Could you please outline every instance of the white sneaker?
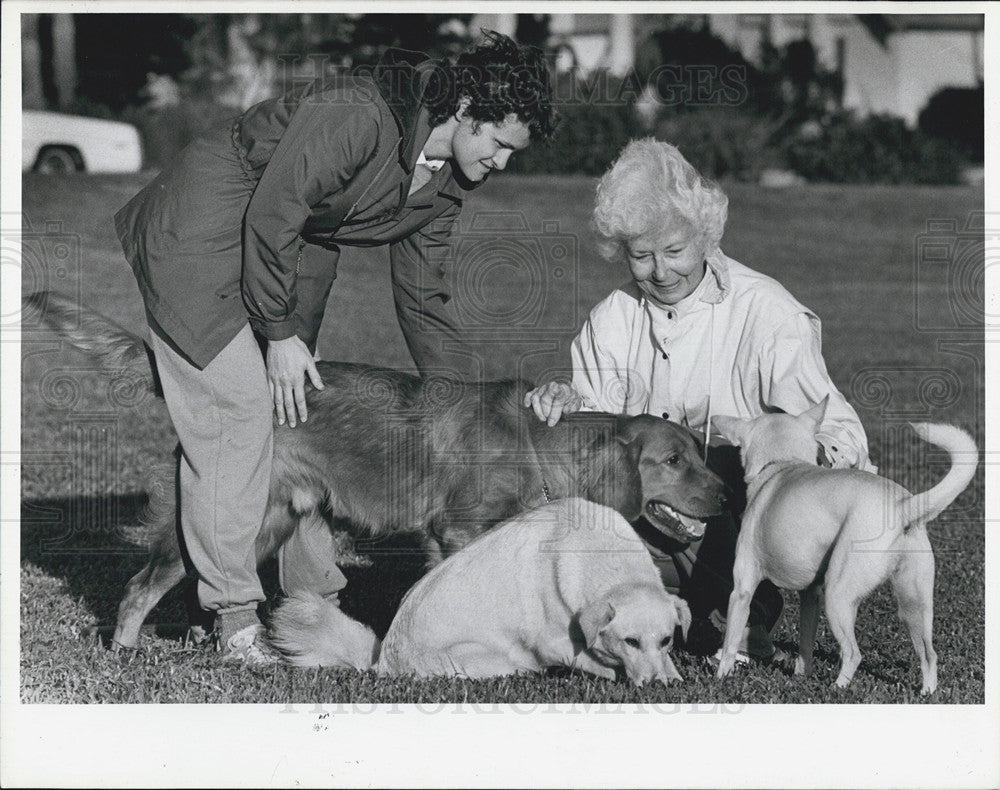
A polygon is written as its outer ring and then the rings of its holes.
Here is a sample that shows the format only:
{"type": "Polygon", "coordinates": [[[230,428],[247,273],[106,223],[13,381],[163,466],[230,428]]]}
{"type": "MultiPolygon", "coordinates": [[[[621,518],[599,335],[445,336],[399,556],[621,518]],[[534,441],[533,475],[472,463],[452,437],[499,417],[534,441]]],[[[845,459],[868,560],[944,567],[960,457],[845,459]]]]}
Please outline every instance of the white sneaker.
{"type": "Polygon", "coordinates": [[[229,638],[224,647],[223,662],[240,662],[253,669],[259,669],[277,665],[280,661],[280,656],[265,640],[265,627],[260,622],[246,627],[238,631],[229,638]]]}

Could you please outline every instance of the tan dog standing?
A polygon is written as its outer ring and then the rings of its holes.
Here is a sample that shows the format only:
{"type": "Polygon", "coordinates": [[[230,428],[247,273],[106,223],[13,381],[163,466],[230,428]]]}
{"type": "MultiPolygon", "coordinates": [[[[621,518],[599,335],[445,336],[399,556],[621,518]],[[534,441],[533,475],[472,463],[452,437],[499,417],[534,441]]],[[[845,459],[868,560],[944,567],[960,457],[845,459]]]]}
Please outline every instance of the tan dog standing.
{"type": "Polygon", "coordinates": [[[725,438],[740,446],[748,489],[748,502],[736,548],[733,592],[730,598],[722,655],[717,674],[721,678],[733,670],[739,639],[747,620],[750,599],[760,581],[766,578],[780,587],[801,592],[800,653],[795,665],[795,674],[809,673],[818,620],[820,591],[825,588],[825,610],[833,633],[841,648],[842,665],[835,685],[848,686],[862,658],[855,636],[855,622],[858,604],[886,579],[891,579],[901,618],[908,628],[921,665],[923,694],[933,693],[937,685],[937,659],[932,643],[934,560],[925,524],[938,515],[969,485],[977,465],[977,449],[970,435],[955,427],[929,423],[912,424],[921,439],[944,448],[951,455],[951,468],[943,480],[924,494],[913,495],[894,482],[867,472],[850,469],[825,469],[816,466],[816,432],[827,408],[825,400],[797,417],[774,413],[749,420],[717,416],[712,423],[725,438]]]}
{"type": "MultiPolygon", "coordinates": [[[[551,666],[567,666],[613,680],[619,666],[633,682],[682,680],[669,655],[677,625],[686,636],[691,616],[685,601],[665,591],[649,554],[631,526],[613,509],[572,497],[528,511],[493,529],[433,569],[406,595],[385,639],[375,668],[382,674],[479,678],[543,670],[551,666]]],[[[276,609],[270,629],[271,642],[295,665],[359,668],[357,658],[378,650],[375,636],[318,596],[294,595],[276,609]]]]}

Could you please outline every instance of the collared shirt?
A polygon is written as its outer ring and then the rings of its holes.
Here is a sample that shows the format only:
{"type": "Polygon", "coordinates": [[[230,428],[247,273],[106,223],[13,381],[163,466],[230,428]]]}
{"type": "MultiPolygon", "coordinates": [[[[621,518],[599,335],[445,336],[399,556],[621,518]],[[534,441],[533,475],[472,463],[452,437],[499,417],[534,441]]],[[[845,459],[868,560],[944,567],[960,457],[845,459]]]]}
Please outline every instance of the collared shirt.
{"type": "Polygon", "coordinates": [[[825,420],[817,437],[835,467],[853,467],[874,471],[868,459],[867,438],[856,413],[830,379],[821,352],[821,325],[817,316],[794,299],[776,280],[751,270],[717,250],[707,258],[708,271],[693,293],[671,306],[656,305],[635,288],[614,291],[594,308],[571,347],[574,372],[573,385],[588,407],[621,414],[655,414],[702,432],[711,414],[751,418],[779,409],[797,415],[830,394],[825,420]]]}
{"type": "Polygon", "coordinates": [[[424,166],[432,172],[437,172],[443,167],[446,162],[444,159],[437,159],[431,160],[426,158],[424,153],[422,150],[418,156],[416,164],[424,166]]]}
{"type": "Polygon", "coordinates": [[[438,172],[445,165],[445,160],[428,160],[423,151],[421,151],[416,162],[411,183],[408,191],[408,195],[412,195],[424,186],[429,182],[434,173],[438,172]]]}

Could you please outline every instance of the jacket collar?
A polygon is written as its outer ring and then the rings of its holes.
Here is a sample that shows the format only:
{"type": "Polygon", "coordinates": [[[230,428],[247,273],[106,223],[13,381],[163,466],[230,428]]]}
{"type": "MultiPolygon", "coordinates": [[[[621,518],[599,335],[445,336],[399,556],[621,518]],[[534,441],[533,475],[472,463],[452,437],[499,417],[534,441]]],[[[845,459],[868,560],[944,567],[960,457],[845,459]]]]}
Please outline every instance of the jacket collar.
{"type": "Polygon", "coordinates": [[[719,247],[717,247],[706,256],[707,270],[705,280],[709,280],[700,296],[700,300],[711,304],[718,304],[727,298],[731,290],[731,283],[728,260],[719,247]]]}
{"type": "MultiPolygon", "coordinates": [[[[442,68],[442,63],[430,59],[423,53],[400,49],[388,49],[373,72],[373,78],[383,99],[389,107],[397,124],[400,133],[399,163],[410,174],[431,132],[428,109],[423,106],[422,99],[429,80],[435,69],[442,68]]],[[[448,172],[448,183],[462,192],[472,190],[485,183],[486,178],[472,184],[463,179],[457,181],[450,160],[445,167],[448,172]]],[[[404,192],[401,199],[407,198],[404,192]]]]}
{"type": "Polygon", "coordinates": [[[441,67],[422,53],[398,49],[388,49],[374,70],[373,77],[382,97],[392,112],[400,133],[399,156],[400,162],[408,172],[412,171],[417,158],[430,133],[429,116],[427,110],[422,106],[421,99],[428,80],[434,69],[441,67]]]}

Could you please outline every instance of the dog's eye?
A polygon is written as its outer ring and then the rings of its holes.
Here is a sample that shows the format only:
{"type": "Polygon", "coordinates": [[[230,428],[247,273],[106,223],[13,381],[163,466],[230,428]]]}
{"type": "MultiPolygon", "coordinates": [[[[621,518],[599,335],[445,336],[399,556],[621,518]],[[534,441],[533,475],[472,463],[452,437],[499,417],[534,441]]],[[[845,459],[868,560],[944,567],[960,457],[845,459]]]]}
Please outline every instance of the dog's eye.
{"type": "Polygon", "coordinates": [[[660,649],[669,649],[672,644],[672,637],[665,637],[660,644],[660,649]]]}
{"type": "Polygon", "coordinates": [[[640,644],[639,640],[633,637],[628,637],[623,641],[629,646],[639,650],[640,644]]]}
{"type": "Polygon", "coordinates": [[[679,454],[674,454],[669,457],[666,461],[667,465],[676,465],[680,462],[681,458],[679,454]]]}

